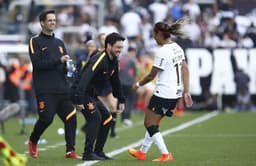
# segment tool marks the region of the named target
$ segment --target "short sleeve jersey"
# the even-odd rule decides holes
[[[176,43],[174,42],[172,43],[163,45],[162,47],[157,50],[155,59],[153,65],[155,67],[160,69],[161,70],[157,78],[156,87],[154,91],[154,95],[162,98],[171,99],[176,99],[181,97],[182,95],[181,69],[182,61],[185,60],[184,52],[180,46]]]

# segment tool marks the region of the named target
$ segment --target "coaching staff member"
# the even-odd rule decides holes
[[[99,94],[99,89],[105,89],[106,83],[110,80],[113,91],[113,95],[118,99],[119,103],[118,107],[119,107],[120,112],[123,112],[125,107],[124,102],[125,102],[123,94],[121,90],[120,80],[118,75],[118,57],[123,47],[123,42],[125,39],[117,33],[111,33],[106,37],[105,42],[105,48],[103,51],[99,52],[92,56],[82,72],[81,77],[77,83],[73,86],[75,93],[72,98],[74,103],[84,108],[81,112],[84,116],[86,120],[86,137],[84,151],[83,156],[83,160],[100,160],[113,159],[105,155],[103,151],[104,146],[108,136],[109,129],[111,125],[112,117],[110,113],[104,105],[98,98],[101,94]]]
[[[66,158],[79,158],[79,156],[75,153],[74,149],[75,141],[75,135],[77,122],[76,121],[76,112],[69,97],[68,96],[69,88],[66,76],[66,68],[65,63],[70,57],[67,53],[63,41],[55,37],[53,31],[56,25],[56,18],[54,9],[53,10],[45,11],[40,14],[39,17],[42,30],[40,34],[31,38],[29,42],[29,54],[32,62],[33,68],[33,78],[36,95],[37,99],[39,119],[38,119],[30,136],[29,147],[29,154],[34,158],[38,158],[37,147],[37,143],[43,133],[49,126],[52,122],[56,112],[63,122],[65,127],[66,154]]]

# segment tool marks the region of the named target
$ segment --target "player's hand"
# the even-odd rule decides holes
[[[186,107],[191,107],[193,103],[191,95],[188,93],[184,93],[183,96],[185,103]]]
[[[134,83],[131,89],[132,91],[136,91],[140,86],[139,87],[139,82],[135,82],[137,83]]]
[[[119,103],[118,108],[118,109],[117,113],[120,114],[124,112],[125,108],[125,104],[123,103]]]
[[[137,89],[136,85],[134,83],[131,89],[132,91],[136,91]]]
[[[79,111],[83,110],[84,109],[84,105],[80,104],[82,105],[75,105],[76,109]]]
[[[61,63],[64,63],[71,58],[70,57],[69,55],[63,55],[63,57],[62,55],[60,59]]]

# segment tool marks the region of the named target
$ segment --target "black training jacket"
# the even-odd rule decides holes
[[[111,60],[109,58],[106,52],[104,50],[102,51],[97,53],[91,57],[81,74],[81,77],[78,84],[78,92],[85,96],[90,96],[92,97],[96,95],[96,96],[99,94],[95,94],[97,91],[97,89],[104,89],[107,84],[105,84],[109,81],[110,81],[112,86],[112,91],[113,95],[117,98],[120,103],[124,103],[125,101],[121,88],[121,86],[119,76],[118,61],[117,59]]]
[[[29,52],[30,58],[32,62],[33,68],[33,79],[36,95],[48,93],[64,94],[68,93],[68,89],[69,87],[66,75],[65,64],[61,64],[60,57],[66,54],[66,49],[63,42],[59,39],[52,36],[46,35],[41,32],[40,34],[35,36],[30,39],[29,44]]]

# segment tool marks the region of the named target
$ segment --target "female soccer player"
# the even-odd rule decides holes
[[[154,142],[160,151],[162,155],[158,158],[152,161],[159,162],[169,162],[173,160],[173,156],[168,150],[161,134],[159,131],[159,126],[161,119],[165,116],[171,117],[173,113],[172,111],[175,107],[179,99],[183,97],[184,100],[187,107],[191,107],[193,102],[189,90],[189,71],[186,63],[183,49],[176,43],[171,39],[171,35],[178,37],[184,38],[188,37],[181,31],[182,24],[183,25],[189,20],[185,17],[170,25],[164,22],[159,22],[154,25],[154,38],[160,47],[156,54],[152,69],[149,74],[139,81],[133,86],[133,91],[140,87],[153,80],[157,76],[158,76],[156,85],[153,96],[152,96],[145,112],[144,125],[147,131],[144,138],[142,145],[139,150],[133,149],[128,149],[128,153],[139,160],[146,160],[146,154],[153,142]]]

